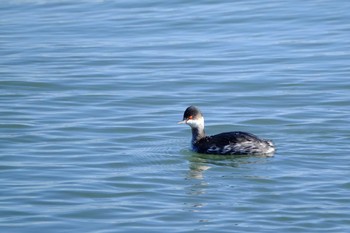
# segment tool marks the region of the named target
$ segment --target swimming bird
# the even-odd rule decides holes
[[[204,118],[202,113],[197,107],[193,106],[189,106],[185,111],[183,116],[183,120],[177,123],[180,124],[186,124],[190,126],[192,131],[192,138],[191,142],[193,151],[200,153],[207,154],[230,155],[261,155],[272,156],[275,151],[275,147],[272,141],[259,138],[253,134],[245,132],[238,131],[232,132],[226,132],[211,136],[206,136],[204,126]]]

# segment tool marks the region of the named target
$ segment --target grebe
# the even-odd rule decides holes
[[[226,132],[211,136],[206,136],[204,129],[204,118],[201,112],[198,108],[194,106],[190,106],[185,110],[183,120],[177,123],[179,124],[186,124],[190,126],[192,130],[192,149],[196,152],[206,154],[231,155],[263,155],[272,156],[275,150],[274,144],[269,140],[261,139],[254,135],[250,133],[242,132],[238,131],[234,132]]]

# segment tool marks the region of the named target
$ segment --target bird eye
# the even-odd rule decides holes
[[[193,116],[189,116],[188,119],[193,119]]]

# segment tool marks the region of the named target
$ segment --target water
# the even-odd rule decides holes
[[[236,1],[232,2],[202,1],[113,1],[13,0],[0,2],[0,133],[0,228],[1,232],[280,232],[348,232],[350,225],[349,139],[350,75],[350,18],[348,1]],[[190,127],[175,124],[181,119],[184,109],[191,104],[199,106],[205,115],[208,134],[237,130],[247,131],[274,141],[278,150],[273,158],[255,157],[227,158],[199,155],[190,151]]]

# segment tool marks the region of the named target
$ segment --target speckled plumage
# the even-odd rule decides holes
[[[269,140],[261,139],[254,135],[250,133],[242,132],[239,131],[235,132],[226,132],[211,136],[206,136],[204,129],[204,118],[202,114],[199,109],[194,106],[189,106],[186,110],[184,114],[183,121],[178,123],[184,123],[190,125],[192,132],[192,149],[199,153],[209,154],[230,155],[272,155],[275,150],[273,143]]]

